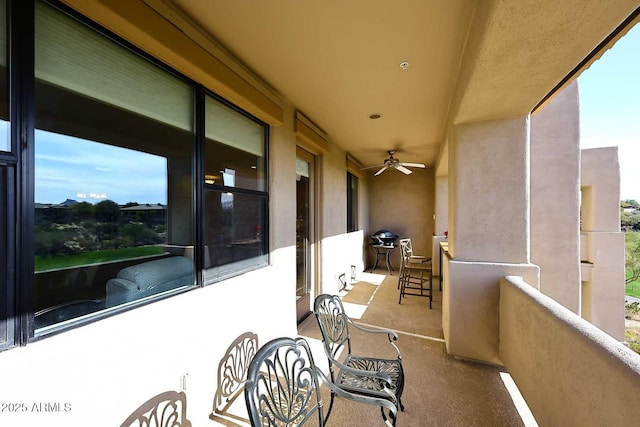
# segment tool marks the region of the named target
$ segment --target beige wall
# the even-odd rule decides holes
[[[619,340],[624,340],[624,309],[625,263],[624,233],[620,232],[620,176],[617,147],[582,150],[581,167],[582,203],[581,209],[582,217],[582,233],[585,243],[581,258],[590,264],[588,277],[582,277],[583,292],[588,298],[583,299],[583,316],[592,323]]]
[[[536,291],[520,277],[508,277],[500,281],[500,310],[499,315],[500,337],[500,358],[510,373],[540,426],[621,426],[634,424],[640,416],[637,398],[640,393],[640,357],[629,349],[550,298]]]
[[[180,34],[164,46],[163,32],[144,31],[131,24],[146,25],[157,20],[157,16],[133,15],[140,12],[140,2],[128,2],[120,11],[129,15],[122,19],[100,3],[74,2],[95,18],[138,46],[144,46],[186,73],[190,77],[205,84],[213,82],[209,89],[226,88],[223,93],[271,124],[269,159],[270,163],[269,201],[270,243],[270,266],[156,302],[13,349],[0,353],[0,402],[70,402],[73,410],[65,413],[1,413],[1,425],[24,426],[40,425],[57,426],[118,425],[140,404],[162,391],[179,389],[184,376],[186,380],[189,418],[194,426],[208,425],[217,383],[217,365],[230,343],[239,335],[248,331],[258,333],[260,345],[277,336],[296,336],[295,275],[296,268],[295,231],[295,160],[296,154],[295,107],[284,99],[274,99],[262,85],[252,85],[250,76],[233,74],[242,67],[225,57],[214,58],[209,51],[203,63],[195,64],[204,50]],[[329,142],[320,160],[320,248],[323,260],[320,288],[335,289],[334,274],[347,269],[352,263],[363,266],[363,233],[346,233],[346,171],[345,152]],[[367,183],[363,182],[363,216],[362,226],[367,227]],[[334,256],[336,246],[348,257]],[[189,53],[193,54],[187,63],[178,63]],[[219,65],[207,68],[208,61]]]
[[[434,235],[432,241],[432,249],[433,271],[434,276],[441,276],[440,265],[440,242],[446,240],[443,233],[448,230],[448,176],[435,176],[435,203],[434,226]]]
[[[506,119],[456,125],[454,139],[449,141],[449,250],[453,258],[462,261],[525,263],[529,261],[529,118],[527,116]]]
[[[389,230],[402,238],[411,238],[415,254],[431,257],[433,228],[434,200],[434,176],[433,169],[414,169],[412,174],[406,175],[398,171],[390,169],[378,176],[369,178],[370,226],[365,232],[365,237],[381,229]],[[397,270],[400,260],[399,250],[395,250],[392,255],[392,264]],[[374,261],[373,254],[369,248],[368,265],[372,265]]]
[[[583,214],[582,231],[615,232],[620,231],[620,171],[617,147],[582,149],[581,166],[581,187],[590,189],[591,193],[589,205],[583,207],[582,216]]]
[[[540,112],[531,121],[531,261],[540,267],[540,291],[546,294],[577,314],[580,314],[580,296],[581,292],[580,273],[579,206],[580,172],[579,119],[579,107],[578,86],[576,81],[557,96]]]
[[[435,213],[435,220],[434,235],[443,235],[444,232],[448,230],[448,176],[436,176],[435,181],[435,200],[436,204]]]
[[[367,186],[366,179],[360,178],[358,191],[359,207],[364,208],[359,210],[359,231],[346,234],[347,226],[347,210],[346,187],[347,159],[347,153],[332,143],[327,151],[322,155],[321,194],[321,216],[320,256],[322,273],[320,291],[326,293],[338,293],[340,283],[338,277],[344,273],[348,279],[351,273],[351,265],[356,266],[356,272],[361,272],[366,268],[365,263],[364,233],[363,227],[367,225],[366,216]]]
[[[506,275],[515,274],[526,277],[531,285],[538,286],[539,268],[529,262],[529,117],[515,118],[457,125],[453,137],[449,141],[449,239],[449,257],[443,261],[443,326],[448,351],[457,356],[497,364],[501,363],[498,354],[499,332],[498,320],[499,280]]]

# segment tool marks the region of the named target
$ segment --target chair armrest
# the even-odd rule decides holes
[[[398,339],[398,335],[396,331],[390,329],[386,329],[382,328],[378,329],[367,328],[353,321],[349,318],[348,320],[351,325],[358,330],[366,333],[379,334],[386,334],[390,343],[394,348],[396,352],[399,359],[401,359],[401,354],[398,348],[394,342]]]

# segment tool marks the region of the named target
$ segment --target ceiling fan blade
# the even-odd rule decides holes
[[[395,168],[401,172],[402,172],[407,175],[412,173],[412,171],[408,169],[401,165],[397,165]]]
[[[360,168],[360,170],[363,170],[375,168],[379,168],[385,166],[384,164],[379,164],[381,165],[377,165],[365,167]]]
[[[410,163],[402,162],[402,166],[420,168],[426,168],[426,165],[421,163]]]
[[[376,176],[377,176],[383,172],[389,167],[385,165],[386,166],[384,166],[378,171],[373,175]]]

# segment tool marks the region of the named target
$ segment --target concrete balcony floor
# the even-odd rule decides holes
[[[516,389],[507,373],[502,368],[459,359],[447,354],[442,332],[442,294],[439,290],[439,279],[434,277],[434,289],[433,308],[429,310],[428,297],[406,296],[398,305],[397,273],[388,276],[386,269],[378,269],[372,273],[361,273],[341,296],[346,310],[353,320],[367,326],[395,329],[399,336],[397,344],[402,354],[406,378],[403,399],[405,410],[398,415],[397,425],[402,427],[449,426],[533,426],[537,425]],[[378,408],[363,405],[337,398],[328,424],[336,426],[369,426],[384,425]],[[378,337],[373,341],[360,333],[352,332],[353,353],[394,356],[386,337]],[[320,334],[313,314],[299,325],[299,334],[307,338],[312,347],[317,364],[325,370],[327,365],[320,339]]]

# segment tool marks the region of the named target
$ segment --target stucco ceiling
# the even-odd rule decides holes
[[[406,162],[424,162],[433,167],[446,138],[447,122],[458,123],[527,114],[547,94],[638,6],[638,0],[619,0],[612,2],[573,0],[518,0],[484,1],[462,0],[326,0],[320,1],[266,0],[172,0],[174,4],[250,69],[326,132],[331,140],[366,165],[380,163],[390,148],[398,150],[397,157]],[[372,113],[382,114],[378,121],[367,118]],[[410,62],[404,71],[399,64]]]

